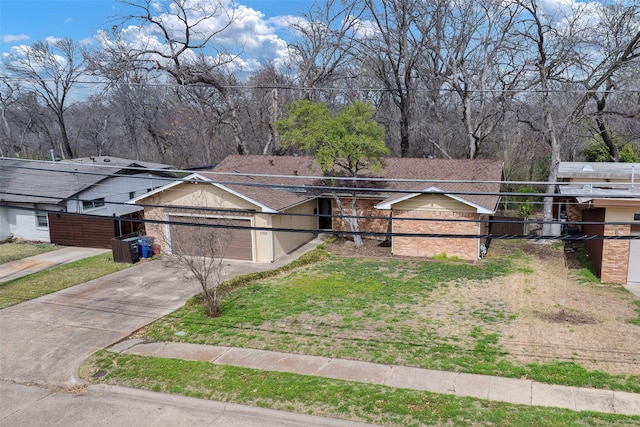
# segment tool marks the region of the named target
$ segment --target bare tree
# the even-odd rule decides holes
[[[586,47],[580,62],[583,72],[587,75],[580,81],[585,90],[585,94],[579,101],[572,115],[572,120],[577,121],[582,117],[589,101],[594,101],[597,110],[592,114],[596,130],[608,148],[611,160],[615,162],[619,161],[618,152],[607,118],[613,115],[630,117],[628,112],[616,112],[607,110],[607,101],[617,90],[625,88],[624,72],[633,67],[640,68],[640,6],[636,5],[625,7],[621,4],[603,5],[599,10],[598,25],[592,29],[591,36],[586,42]],[[599,60],[593,60],[594,52],[599,52]]]
[[[559,24],[541,11],[536,0],[519,0],[518,2],[527,16],[524,21],[520,34],[532,49],[534,53],[531,60],[531,64],[537,75],[531,87],[537,86],[541,99],[540,106],[542,117],[542,122],[539,131],[543,139],[550,147],[548,182],[546,193],[550,194],[554,193],[562,146],[559,137],[552,97],[554,90],[554,82],[563,81],[567,73],[575,64],[577,59],[575,46],[583,40],[585,28],[579,26],[576,11],[571,11],[575,13],[562,22],[565,27],[562,31],[558,28]],[[553,205],[553,197],[545,197],[543,204],[543,215],[544,223],[542,229],[542,235],[552,235]]]
[[[413,104],[417,87],[417,66],[423,50],[427,48],[427,40],[424,26],[417,23],[421,0],[394,0],[388,1],[366,0],[362,2],[362,19],[370,21],[372,29],[362,28],[356,36],[359,42],[358,57],[362,64],[362,69],[369,69],[372,74],[389,94],[399,112],[400,156],[405,157],[411,156],[410,135],[412,119]]]
[[[0,155],[2,157],[11,155],[15,150],[13,131],[8,119],[8,112],[11,107],[16,101],[16,95],[13,86],[3,79],[1,82],[2,85],[0,91]]]
[[[159,3],[151,0],[119,0],[134,12],[124,17],[124,22],[141,24],[154,38],[142,46],[129,46],[125,49],[120,48],[124,42],[120,39],[110,40],[103,39],[103,45],[111,49],[112,59],[129,68],[140,68],[148,71],[165,73],[180,85],[207,85],[216,89],[226,107],[224,118],[225,122],[234,129],[234,136],[239,154],[249,154],[249,148],[244,138],[243,126],[238,116],[238,106],[229,90],[229,82],[231,77],[225,67],[231,64],[238,57],[238,53],[229,52],[218,39],[237,19],[233,6],[218,0],[206,2],[194,1],[170,0],[162,11],[158,10]]]
[[[327,0],[323,3],[314,2],[307,12],[303,13],[301,19],[292,21],[291,28],[299,35],[290,45],[297,68],[298,85],[305,90],[305,97],[312,101],[332,102],[331,96],[323,99],[319,94],[325,92],[329,92],[337,80],[347,77],[342,71],[354,58],[356,41],[353,36],[359,24],[359,17],[360,13],[357,9],[357,2],[347,2],[340,0]]]
[[[180,265],[186,268],[199,283],[206,307],[206,314],[210,317],[221,317],[220,302],[223,296],[220,287],[223,277],[224,257],[231,240],[231,234],[229,229],[225,228],[223,223],[219,221],[213,224],[205,218],[195,217],[189,217],[184,222],[189,225],[171,225],[170,246],[172,258]]]
[[[504,104],[512,95],[522,72],[522,66],[513,67],[513,62],[508,60],[511,50],[508,45],[509,33],[517,15],[517,7],[494,0],[469,1],[437,1],[433,35],[431,39],[432,47],[426,54],[436,56],[442,66],[442,71],[437,69],[425,70],[419,74],[432,80],[438,80],[438,74],[459,97],[462,121],[467,144],[467,156],[472,159],[477,157],[482,144],[494,131],[503,118],[505,109]],[[428,8],[422,14],[429,16],[433,11]],[[422,63],[430,64],[435,60],[427,60]]]
[[[60,131],[60,146],[63,157],[73,158],[74,154],[68,134],[65,113],[69,105],[70,93],[81,77],[86,71],[85,67],[87,64],[85,52],[79,44],[69,39],[56,39],[52,41],[36,42],[30,47],[13,52],[5,58],[4,63],[6,69],[16,78],[22,80],[25,89],[31,91],[36,94],[54,114]]]

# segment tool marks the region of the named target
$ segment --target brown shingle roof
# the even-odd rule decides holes
[[[210,171],[211,173],[203,172],[199,174],[236,192],[275,211],[279,211],[315,198],[318,193],[314,191],[304,191],[304,186],[318,186],[323,184],[319,178],[322,174],[321,169],[312,157],[276,156],[248,155],[250,156],[233,155],[226,158]],[[249,176],[245,174],[256,174],[264,176]]]
[[[385,203],[391,203],[404,197],[409,193],[415,193],[435,187],[444,192],[457,193],[473,192],[480,193],[499,193],[502,176],[502,162],[491,160],[402,158],[386,158],[384,169],[374,172],[364,171],[359,175],[372,181],[359,181],[357,186],[362,188],[381,189],[370,194],[381,199]],[[324,191],[319,189],[302,192],[300,186],[323,186],[322,171],[313,157],[275,156],[252,155],[248,156],[233,155],[226,158],[212,170],[200,174],[213,181],[220,183],[233,191],[272,209],[278,211],[316,197]],[[489,210],[494,210],[499,198],[497,195],[470,195],[460,194],[455,197]],[[404,182],[395,180],[421,180],[421,182]],[[351,187],[354,183],[346,181],[341,184]],[[465,181],[472,182],[437,182],[446,180]],[[256,174],[265,176],[248,176],[244,174]],[[386,189],[404,192],[383,191]],[[476,181],[495,181],[486,183]]]
[[[406,190],[412,192],[420,192],[434,187],[445,193],[451,193],[464,200],[489,210],[494,210],[500,197],[494,194],[462,194],[466,193],[498,193],[500,189],[500,182],[502,178],[503,163],[499,161],[483,159],[450,159],[388,158],[383,173],[384,177],[390,179],[414,179],[423,181],[418,183],[412,182],[389,182],[387,188],[398,190]],[[396,193],[391,195],[382,203],[391,203],[406,196],[406,194]],[[457,182],[439,182],[441,181],[459,181]]]

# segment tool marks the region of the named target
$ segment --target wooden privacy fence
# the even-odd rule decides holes
[[[138,213],[131,214],[129,217],[89,217],[60,212],[60,213],[48,213],[50,241],[55,244],[66,246],[102,248],[107,249],[112,249],[112,244],[111,239],[115,237],[140,231],[144,234],[144,224],[130,221],[130,219],[142,216]]]
[[[491,222],[489,230],[491,235],[527,235],[527,230],[525,222],[525,218],[521,217],[493,216],[489,219],[496,222]]]

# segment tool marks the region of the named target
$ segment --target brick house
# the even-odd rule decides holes
[[[560,162],[558,179],[567,183],[559,186],[559,193],[564,197],[569,197],[573,201],[566,209],[568,221],[586,222],[580,226],[581,235],[616,236],[622,237],[631,236],[640,236],[640,185],[636,184],[636,173],[640,172],[640,164],[622,163]],[[603,282],[623,284],[628,283],[640,283],[640,239],[588,239],[585,244],[598,274]]]
[[[499,200],[500,182],[502,178],[503,162],[481,159],[388,159],[384,172],[389,181],[388,187],[395,191],[386,195],[385,199],[376,205],[376,209],[390,211],[392,238],[391,242],[393,254],[398,255],[430,257],[441,254],[466,260],[475,260],[479,257],[480,246],[486,242],[479,238],[462,237],[458,238],[449,236],[462,235],[473,236],[489,234],[488,218],[495,213]],[[412,234],[425,235],[443,235],[443,237],[434,237],[412,236]],[[402,180],[410,178],[420,182]]]
[[[178,181],[134,200],[145,205],[145,218],[160,220],[193,218],[195,208],[215,209],[204,216],[210,221],[235,221],[238,238],[234,240],[239,258],[258,262],[270,262],[310,240],[321,230],[347,231],[348,227],[339,212],[333,193],[323,189],[326,185],[319,167],[312,157],[297,156],[244,156],[232,155],[210,170],[191,175],[186,181]],[[373,172],[364,170],[358,181],[340,180],[338,187],[358,187],[356,203],[360,229],[366,235],[382,238],[392,231],[403,235],[391,237],[392,252],[397,255],[429,257],[443,253],[467,260],[477,260],[482,241],[478,238],[428,238],[411,234],[486,235],[489,227],[482,221],[495,212],[502,175],[502,162],[489,160],[465,160],[386,158],[383,170]],[[171,242],[171,226],[165,227],[147,224],[147,234],[156,233],[161,241]],[[338,195],[350,213],[351,193],[338,190]],[[297,229],[312,231],[307,233],[293,231]]]

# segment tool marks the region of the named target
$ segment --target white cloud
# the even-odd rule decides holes
[[[51,36],[49,36],[45,38],[45,42],[49,44],[54,44],[63,40],[62,38]]]
[[[289,24],[285,19],[267,19],[263,13],[252,8],[225,0],[214,1],[194,0],[184,0],[182,4],[187,13],[189,23],[196,26],[191,28],[191,44],[202,43],[211,38],[199,53],[210,55],[210,61],[216,63],[216,58],[223,53],[238,56],[232,69],[239,69],[246,73],[256,69],[266,61],[278,62],[289,55],[286,41],[278,35],[278,31]],[[160,52],[168,52],[168,46],[164,45],[164,36],[158,28],[141,23],[138,25],[131,25],[121,30],[120,37],[133,49],[154,49]],[[172,3],[171,8],[160,9],[160,5],[153,3],[153,10],[159,12],[154,18],[161,21],[175,39],[180,40],[184,34],[185,24],[179,17],[179,12]],[[186,60],[197,58],[195,52],[186,52]]]
[[[3,43],[13,43],[21,41],[29,40],[30,38],[28,35],[24,34],[18,34],[14,35],[3,35],[1,39]]]

